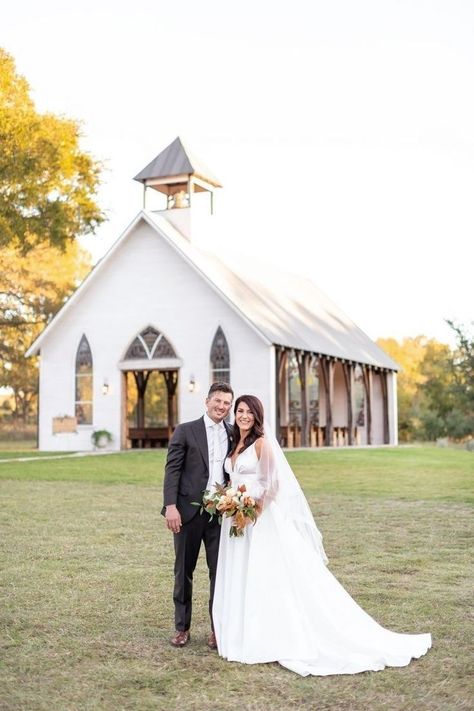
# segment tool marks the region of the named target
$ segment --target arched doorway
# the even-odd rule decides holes
[[[123,398],[122,417],[122,448],[142,448],[167,446],[178,419],[178,391],[180,360],[169,340],[156,328],[148,326],[135,337],[127,349],[124,358],[121,362]]]

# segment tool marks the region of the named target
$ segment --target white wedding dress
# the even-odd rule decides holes
[[[431,634],[400,634],[383,628],[361,609],[326,567],[324,549],[311,545],[277,499],[265,500],[264,510],[254,526],[247,526],[243,537],[229,537],[231,518],[223,518],[213,608],[213,618],[219,654],[227,660],[250,664],[278,661],[281,665],[303,676],[312,675],[350,674],[371,670],[380,670],[387,666],[401,667],[426,653],[431,645]],[[232,469],[231,459],[227,459],[225,465],[233,486],[245,484],[250,495],[260,499],[266,487],[266,478],[261,469],[255,448],[252,444],[238,456]]]

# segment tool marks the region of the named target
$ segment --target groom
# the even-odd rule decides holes
[[[209,611],[211,618],[211,631],[207,644],[212,650],[217,648],[212,622],[212,606],[218,558],[220,527],[216,516],[211,522],[208,513],[199,514],[200,508],[191,504],[201,501],[204,489],[211,489],[215,483],[223,484],[227,476],[224,471],[225,459],[231,448],[231,428],[225,422],[233,401],[233,391],[228,383],[219,382],[212,384],[205,402],[206,413],[197,420],[178,425],[170,441],[165,469],[163,514],[168,528],[174,535],[175,558],[174,575],[175,634],[169,641],[175,647],[183,647],[189,642],[192,606],[192,582],[202,540],[205,547],[210,579],[210,592]]]

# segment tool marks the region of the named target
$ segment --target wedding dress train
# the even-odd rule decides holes
[[[213,608],[213,618],[219,654],[227,660],[250,664],[278,661],[281,665],[303,676],[311,675],[351,674],[371,670],[380,670],[387,666],[400,667],[425,654],[431,645],[431,634],[401,634],[387,630],[376,622],[354,601],[328,569],[322,545],[315,545],[303,534],[276,497],[265,500],[264,509],[256,524],[247,526],[243,537],[229,537],[231,518],[223,518]],[[233,486],[244,484],[251,495],[258,499],[268,487],[268,474],[262,471],[254,444],[237,456],[233,470],[229,457],[225,465]]]

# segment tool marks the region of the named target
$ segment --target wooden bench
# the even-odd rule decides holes
[[[169,427],[148,427],[146,428],[129,428],[128,433],[128,438],[131,442],[131,448],[150,448],[167,447],[173,431],[173,428]]]

